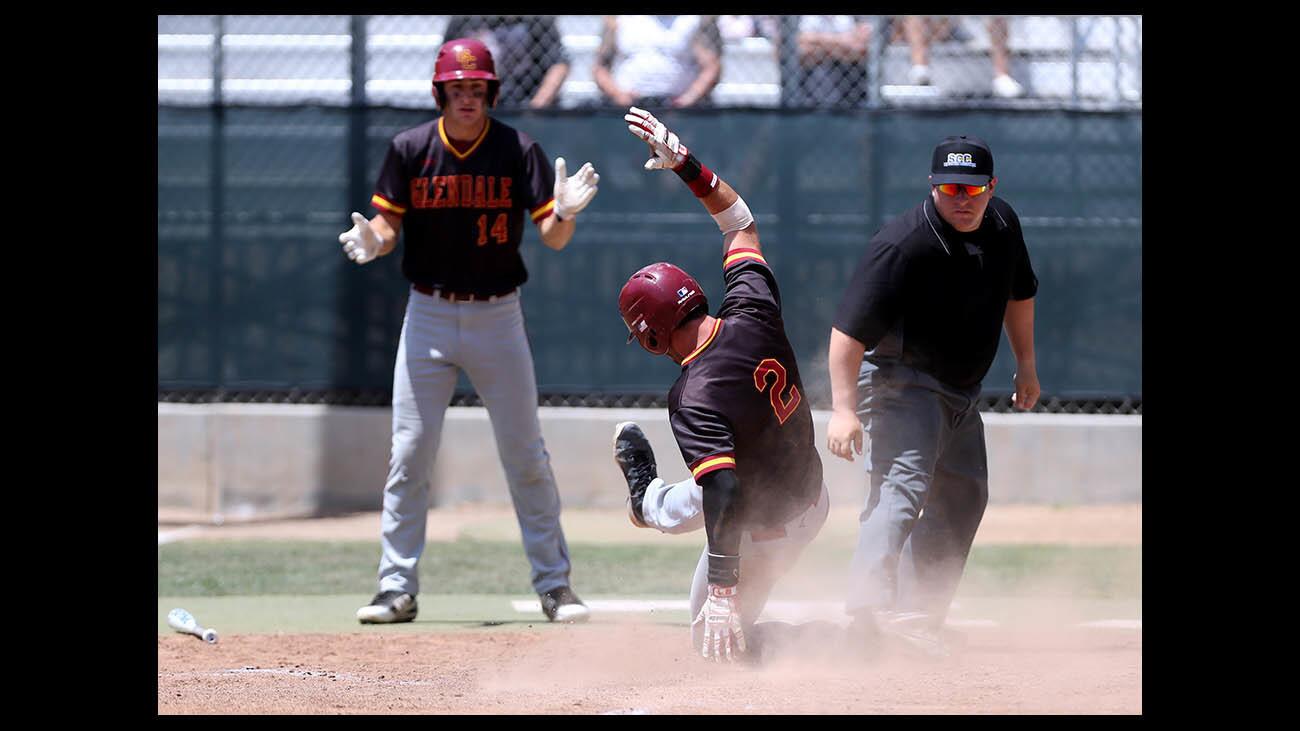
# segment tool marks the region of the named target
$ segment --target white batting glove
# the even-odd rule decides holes
[[[380,238],[371,228],[367,219],[361,213],[354,212],[350,215],[354,225],[350,230],[339,235],[338,239],[341,244],[346,255],[358,265],[368,263],[376,258],[382,246]]]
[[[705,658],[712,657],[715,662],[730,662],[746,651],[746,644],[741,622],[738,587],[726,587],[710,584],[708,588],[708,597],[692,625],[703,624],[703,639],[701,645],[701,656]]]
[[[559,220],[572,220],[578,212],[585,208],[594,197],[598,189],[599,176],[590,162],[585,163],[572,177],[566,177],[567,167],[563,157],[557,157],[555,162],[554,211]]]
[[[630,132],[648,144],[653,156],[644,163],[645,170],[665,169],[675,170],[684,164],[689,154],[688,148],[680,142],[678,136],[670,131],[649,112],[633,106],[624,117]]]

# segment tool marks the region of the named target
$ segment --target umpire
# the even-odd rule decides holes
[[[929,197],[880,228],[866,247],[837,311],[828,346],[833,412],[828,431],[828,450],[852,462],[854,453],[863,454],[863,428],[868,436],[865,463],[870,487],[854,556],[846,610],[855,617],[855,626],[903,640],[904,646],[932,658],[949,654],[941,629],[988,500],[987,465],[983,425],[977,406],[981,386],[999,347],[999,331],[1004,327],[1016,360],[1014,406],[1021,410],[1031,410],[1040,395],[1033,344],[1033,317],[1037,280],[1031,266],[1018,217],[1008,203],[992,194],[997,183],[989,145],[972,135],[944,138],[933,151]]]

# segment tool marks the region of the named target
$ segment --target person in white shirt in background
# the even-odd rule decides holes
[[[615,106],[666,107],[690,107],[707,101],[721,74],[721,47],[716,16],[682,15],[621,15],[606,16],[602,42],[593,67],[593,78],[606,99]]]

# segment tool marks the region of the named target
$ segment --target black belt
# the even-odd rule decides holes
[[[437,289],[418,284],[412,284],[413,289],[428,296],[437,296],[452,302],[491,302],[514,293],[517,288],[513,288],[503,293],[488,295],[469,292],[457,292],[439,288]]]

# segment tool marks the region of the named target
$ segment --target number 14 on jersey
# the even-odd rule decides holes
[[[478,237],[475,243],[479,246],[487,245],[489,233],[495,240],[497,244],[505,244],[508,239],[507,213],[503,212],[497,214],[490,229],[487,224],[488,214],[481,214],[477,220]]]

